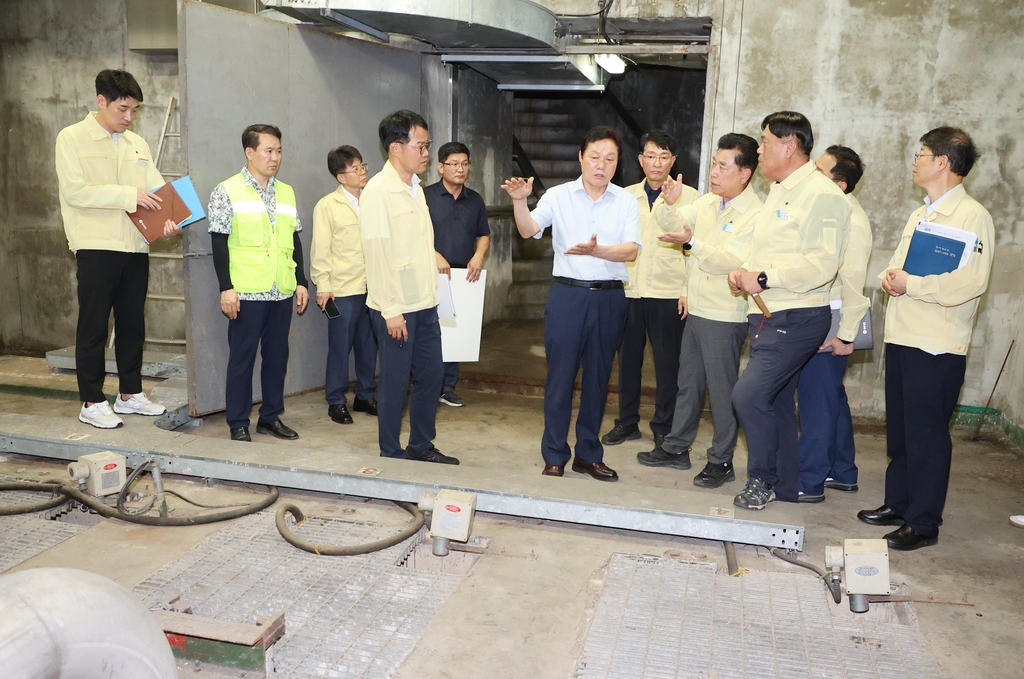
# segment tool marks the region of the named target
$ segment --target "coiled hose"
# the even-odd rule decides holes
[[[278,531],[286,541],[298,548],[318,555],[333,556],[348,556],[366,554],[393,546],[415,535],[424,524],[424,513],[416,504],[400,502],[395,503],[410,513],[414,518],[410,524],[397,534],[375,542],[356,545],[323,545],[304,540],[295,535],[287,524],[287,516],[291,515],[295,520],[297,526],[307,519],[303,512],[296,506],[290,503],[281,505],[277,510],[275,520]]]
[[[187,526],[202,525],[235,519],[263,510],[276,502],[279,496],[278,488],[271,487],[268,494],[256,502],[242,506],[205,514],[177,517],[164,517],[141,514],[137,515],[128,513],[107,505],[98,499],[85,493],[68,483],[52,482],[0,482],[0,491],[21,491],[50,492],[54,494],[54,498],[35,504],[0,507],[0,515],[10,515],[36,512],[55,507],[73,499],[88,507],[104,518],[112,518],[143,525],[158,526]]]
[[[816,573],[830,591],[836,604],[841,603],[841,586],[839,580],[833,580],[826,571],[810,563],[802,561],[784,552],[778,548],[773,547],[769,551],[776,557],[786,562],[806,568]]]

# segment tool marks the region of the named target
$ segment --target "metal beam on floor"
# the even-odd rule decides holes
[[[804,538],[802,507],[777,503],[760,512],[746,511],[732,506],[732,496],[647,486],[625,482],[603,483],[568,471],[564,479],[504,470],[498,457],[493,468],[442,465],[383,458],[340,442],[330,449],[309,449],[297,444],[240,443],[158,428],[142,418],[128,418],[124,429],[96,430],[71,419],[9,414],[0,414],[0,451],[67,461],[88,453],[109,450],[124,454],[132,468],[148,458],[158,461],[164,473],[416,503],[422,492],[447,488],[476,493],[478,511],[498,514],[738,543],[802,550]]]

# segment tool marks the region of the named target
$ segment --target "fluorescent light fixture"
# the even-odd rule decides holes
[[[597,54],[595,57],[596,62],[607,72],[611,74],[621,74],[625,71],[626,65],[625,61],[617,55],[613,54]]]

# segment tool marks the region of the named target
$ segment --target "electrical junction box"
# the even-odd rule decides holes
[[[465,542],[469,539],[472,521],[476,505],[476,494],[444,489],[438,492],[434,500],[430,528],[431,536],[445,538],[459,542]]]
[[[844,544],[844,551],[846,586],[848,594],[890,595],[890,579],[887,542],[883,539],[845,539]]]
[[[69,464],[68,471],[71,480],[80,485],[84,483],[86,493],[97,497],[101,497],[119,493],[125,484],[126,478],[126,458],[122,455],[109,451],[104,451],[80,456],[77,461]]]

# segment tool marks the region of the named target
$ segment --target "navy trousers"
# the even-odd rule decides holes
[[[355,397],[361,400],[373,399],[376,386],[375,375],[377,350],[365,294],[337,297],[334,301],[340,314],[337,318],[328,320],[328,350],[325,385],[326,399],[329,405],[347,405],[346,393],[349,385],[349,354],[354,351],[356,379]]]
[[[800,373],[797,392],[800,424],[800,490],[809,495],[820,495],[824,493],[824,481],[828,477],[845,484],[857,484],[858,471],[854,461],[855,449],[851,414],[843,380],[849,356],[835,356],[830,351],[814,354]]]
[[[614,424],[629,427],[638,426],[642,376],[645,347],[649,338],[654,359],[656,392],[655,401],[655,413],[650,423],[652,434],[666,436],[672,429],[677,391],[681,343],[685,321],[678,316],[678,299],[628,298],[627,303],[627,317],[619,354],[619,416]]]
[[[831,311],[828,306],[777,311],[768,320],[761,314],[749,314],[748,322],[751,352],[748,364],[733,390],[733,405],[746,436],[748,452],[748,474],[750,478],[760,478],[773,486],[778,500],[796,502],[798,498],[798,483],[800,459],[794,398],[800,371],[824,341],[831,324]]]
[[[907,526],[924,535],[936,537],[941,522],[950,471],[952,447],[949,426],[965,376],[966,356],[950,354],[932,355],[920,349],[886,343],[886,412],[887,450],[890,461],[886,471],[885,504],[903,517]]]
[[[542,454],[546,464],[564,465],[571,459],[567,438],[572,411],[572,400],[576,376],[582,364],[582,391],[576,425],[576,461],[588,464],[603,461],[603,448],[598,437],[606,403],[607,389],[615,353],[621,341],[627,310],[626,299],[622,288],[594,290],[553,282],[544,315],[546,357],[548,362],[544,401],[545,429],[542,440]]]
[[[440,327],[436,307],[403,314],[408,332],[408,341],[396,340],[388,334],[385,320],[379,311],[371,309],[370,315],[380,354],[380,369],[377,389],[379,446],[383,457],[405,458],[406,454],[400,442],[401,423],[407,396],[409,401],[410,434],[408,447],[418,454],[431,450],[436,433],[435,422],[443,376]],[[409,390],[410,376],[413,384]]]
[[[460,376],[460,362],[446,362],[443,364],[444,370],[442,392],[454,391]]]
[[[277,421],[284,410],[284,387],[289,352],[288,337],[293,310],[293,301],[291,297],[280,301],[257,301],[241,300],[237,318],[229,320],[228,331],[229,355],[226,385],[226,419],[230,428],[249,427],[252,404],[252,379],[256,354],[259,347],[261,355],[261,380],[262,402],[259,411],[259,420],[269,423]]]

